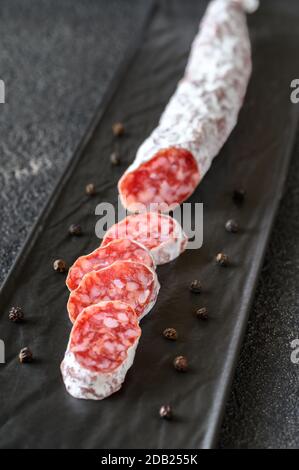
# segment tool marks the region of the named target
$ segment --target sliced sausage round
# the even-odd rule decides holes
[[[169,216],[155,212],[147,212],[134,215],[130,215],[118,223],[112,226],[107,232],[103,240],[102,245],[103,246],[118,238],[128,238],[137,241],[147,248],[151,253],[157,265],[168,263],[180,255],[186,248],[188,241],[187,237],[179,223],[173,218]]]
[[[77,319],[72,329],[68,346],[61,368],[63,379],[67,390],[74,398],[100,400],[119,390],[125,378],[127,372],[133,362],[141,332],[135,311],[129,305],[119,301],[107,301],[90,306],[83,310]]]
[[[139,320],[148,313],[155,304],[160,287],[155,271],[142,263],[129,261],[116,261],[115,263],[99,271],[93,271],[85,275],[77,289],[71,292],[67,306],[68,311],[71,321],[74,322],[83,309],[90,305],[96,304],[101,301],[116,300],[122,301],[130,305],[135,310]]]
[[[75,290],[79,285],[84,275],[92,271],[97,271],[106,267],[112,264],[117,260],[134,261],[140,262],[154,269],[155,265],[153,258],[149,251],[139,243],[133,240],[127,239],[116,239],[118,240],[113,240],[105,246],[101,246],[89,254],[78,258],[69,270],[68,275],[66,280],[66,284],[70,291]]]

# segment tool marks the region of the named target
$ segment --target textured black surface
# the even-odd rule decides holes
[[[298,216],[299,198],[298,184],[299,166],[299,140],[295,148],[283,199],[280,207],[263,268],[259,281],[257,292],[234,381],[231,397],[227,408],[219,445],[224,448],[299,448],[298,426],[299,422],[299,365],[291,363],[291,342],[299,336],[299,307],[298,303],[299,259],[299,220]]]
[[[0,199],[1,213],[0,236],[0,282],[2,282],[33,223],[47,199],[57,180],[86,130],[87,125],[96,111],[108,85],[144,17],[147,13],[150,2],[145,0],[66,0],[1,0],[0,28],[1,32],[0,63],[0,77],[6,83],[6,105],[0,105]]]
[[[159,342],[159,333],[164,322],[156,316],[145,321],[143,342],[139,351],[135,367],[136,376],[131,374],[123,393],[96,407],[74,401],[65,395],[59,384],[57,367],[66,339],[68,327],[64,310],[65,297],[62,279],[54,276],[48,263],[49,258],[60,253],[72,258],[94,245],[95,240],[88,237],[70,242],[64,231],[76,212],[86,224],[86,233],[91,235],[94,222],[92,215],[94,202],[86,202],[78,187],[74,195],[73,187],[90,179],[99,154],[104,155],[101,178],[103,183],[110,170],[107,156],[112,146],[112,141],[107,132],[120,103],[131,102],[124,117],[133,134],[121,144],[127,165],[129,150],[133,150],[157,118],[177,76],[181,71],[193,32],[189,25],[194,24],[191,7],[176,21],[171,7],[155,25],[154,32],[161,34],[160,53],[156,71],[169,60],[169,50],[181,55],[176,64],[168,64],[169,80],[160,91],[161,100],[151,92],[145,109],[140,86],[143,71],[134,70],[129,73],[136,81],[137,96],[132,95],[131,87],[125,84],[121,96],[106,118],[104,129],[100,128],[96,141],[89,147],[80,166],[81,171],[58,202],[59,209],[50,220],[42,239],[35,248],[35,254],[18,282],[19,288],[14,301],[25,303],[29,313],[28,325],[12,331],[3,320],[1,327],[8,339],[8,360],[1,392],[9,390],[10,397],[5,399],[5,415],[1,417],[1,444],[11,447],[22,442],[22,446],[34,445],[36,432],[40,435],[39,446],[100,446],[108,442],[110,434],[98,435],[96,430],[110,408],[118,410],[133,399],[136,413],[131,418],[126,440],[120,443],[125,447],[133,441],[132,430],[145,409],[152,418],[162,398],[169,399],[169,380],[172,385],[171,396],[176,403],[179,419],[172,427],[166,429],[167,423],[158,423],[153,417],[148,423],[148,438],[155,436],[157,445],[175,445],[193,446],[199,442],[206,431],[204,420],[196,421],[190,417],[190,407],[202,416],[208,402],[209,390],[213,385],[220,362],[207,350],[214,343],[220,357],[224,350],[227,337],[233,331],[232,298],[235,307],[238,301],[237,292],[230,291],[232,278],[236,283],[237,289],[247,271],[239,271],[240,265],[253,265],[260,260],[252,254],[267,227],[269,214],[263,212],[273,197],[270,190],[267,199],[261,185],[251,193],[244,209],[238,216],[246,229],[236,247],[228,236],[216,230],[221,219],[231,214],[232,209],[228,193],[231,185],[241,180],[250,187],[259,175],[269,191],[274,178],[278,177],[275,155],[284,154],[289,138],[290,121],[284,113],[289,108],[288,85],[296,69],[296,63],[289,69],[289,57],[295,56],[289,32],[299,18],[286,16],[281,24],[281,14],[286,14],[287,9],[260,12],[252,22],[252,32],[259,49],[255,49],[255,78],[237,131],[223,151],[223,159],[218,160],[193,200],[204,199],[208,220],[207,243],[197,258],[188,252],[176,262],[160,271],[162,282],[165,287],[154,313],[165,314],[165,319],[178,322],[184,338],[179,346],[189,352],[193,360],[192,372],[183,382],[166,367],[173,353]],[[279,378],[286,377],[285,393],[296,381],[290,382],[289,374],[296,378],[295,366],[290,365],[288,343],[293,333],[289,314],[289,337],[278,336],[280,315],[270,324],[262,313],[258,319],[258,334],[253,334],[251,322],[240,374],[240,379],[234,389],[239,396],[229,407],[221,442],[221,446],[296,446],[296,437],[292,432],[296,419],[296,394],[288,405],[278,401],[274,412],[272,399],[264,400],[267,389],[279,399],[282,387],[270,388],[276,375],[272,363],[276,351],[284,353],[284,367],[278,368]],[[185,312],[187,303],[192,306],[195,301],[182,294],[185,281],[178,274],[184,270],[184,276],[195,276],[199,270],[209,286],[203,300],[208,303],[214,313],[210,324],[198,330],[190,317],[182,319],[177,307],[181,301]],[[222,287],[217,290],[217,295],[210,295],[219,282],[219,274],[210,263],[214,251],[220,246],[226,245],[239,261],[232,271],[221,275]],[[23,369],[16,374],[16,348],[25,342],[30,342],[35,348],[39,360],[32,369]],[[259,289],[259,298],[274,311],[283,296],[277,294],[272,279]],[[116,173],[98,197],[115,199]],[[295,184],[292,178],[294,200],[287,198],[291,215],[295,209]],[[134,436],[135,445],[144,446],[145,429],[142,435]],[[93,423],[86,419],[86,412],[97,409]],[[47,430],[41,430],[44,409],[47,409]],[[280,435],[277,430],[288,410],[289,416]],[[251,362],[253,353],[257,356],[260,368]],[[282,349],[271,350],[274,338]],[[77,425],[84,432],[77,443]],[[145,54],[147,67],[152,66],[151,56]],[[153,54],[152,48],[155,42],[149,42],[146,51]],[[248,172],[249,154],[255,163]],[[290,255],[295,248],[290,235]],[[210,185],[219,189],[211,196]],[[48,413],[55,401],[55,414]],[[271,173],[267,171],[266,162],[271,162]],[[260,127],[255,120],[255,111],[259,117]],[[270,42],[269,31],[276,32]],[[295,223],[289,231],[294,237]],[[249,378],[253,370],[255,374],[255,381]],[[121,441],[118,435],[111,445]],[[152,400],[144,400],[150,392]],[[153,340],[157,346],[152,354]],[[282,282],[282,278],[276,277],[276,283]],[[273,299],[267,304],[267,294]],[[179,38],[180,48],[174,47]],[[29,431],[27,440],[22,434]],[[255,79],[260,76],[264,77],[260,82]],[[250,245],[253,251],[244,251]],[[278,241],[282,243],[285,239],[280,236]],[[145,391],[144,382],[150,388]],[[212,403],[217,409],[217,400]],[[267,354],[261,359],[263,350]],[[274,194],[279,195],[279,187]]]

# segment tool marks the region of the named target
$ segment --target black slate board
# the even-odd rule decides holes
[[[65,310],[67,295],[63,277],[52,272],[52,260],[62,256],[70,263],[80,254],[90,251],[99,243],[94,234],[96,202],[117,200],[116,184],[120,175],[133,157],[138,146],[156,123],[184,68],[190,45],[206,2],[173,0],[158,3],[137,56],[121,82],[92,137],[68,171],[58,193],[53,197],[19,258],[1,292],[0,301],[0,336],[6,343],[6,365],[0,365],[0,398],[2,406],[0,421],[0,448],[203,448],[216,446],[218,430],[244,330],[258,274],[273,220],[282,192],[297,123],[297,108],[289,102],[289,85],[298,70],[296,20],[280,2],[264,2],[260,10],[250,21],[253,44],[254,73],[238,126],[203,182],[191,198],[191,202],[204,202],[204,244],[201,250],[187,252],[177,260],[157,270],[162,286],[157,304],[152,312],[143,322],[143,334],[134,365],[121,392],[102,402],[84,402],[73,399],[65,393],[58,370],[71,328]],[[115,145],[110,128],[114,120],[124,120],[129,132],[118,144],[124,160],[121,167],[111,168],[108,157]],[[23,326],[7,323],[8,306],[18,304],[25,307],[27,321]],[[176,374],[171,365],[174,355],[183,353],[190,358],[191,368],[188,374]],[[18,350],[28,344],[36,355],[37,361],[29,366],[19,366],[17,358]],[[160,421],[156,413],[161,403],[173,402],[176,418],[172,423]],[[241,209],[233,205],[230,195],[232,189],[239,185],[247,187],[248,199]],[[218,268],[213,262],[214,254],[221,250],[228,252],[234,265],[226,270]],[[239,235],[231,235],[224,232],[223,225],[228,217],[237,217],[243,229]],[[174,344],[164,341],[160,333],[167,325],[179,329],[180,339]],[[211,313],[211,319],[202,325],[192,314],[197,305],[207,305]],[[66,232],[69,224],[78,221],[84,226],[85,236],[71,240]],[[200,277],[205,287],[201,296],[193,296],[188,289],[189,280]],[[88,199],[84,194],[85,183],[96,181],[100,189],[96,198]]]

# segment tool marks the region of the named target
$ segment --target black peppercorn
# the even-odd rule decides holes
[[[33,355],[31,350],[27,347],[26,347],[22,349],[21,350],[19,354],[19,359],[20,363],[31,363],[33,360]]]
[[[169,405],[164,405],[160,407],[159,414],[162,419],[166,419],[168,420],[172,419],[173,415],[171,406]]]
[[[202,292],[202,285],[200,281],[198,280],[193,280],[190,285],[190,290],[194,293],[198,293],[198,294]]]
[[[239,230],[239,226],[237,222],[233,219],[231,219],[226,222],[225,227],[226,231],[232,233],[237,233]]]
[[[112,129],[114,135],[118,137],[123,135],[125,131],[124,125],[120,122],[117,122],[113,124]]]
[[[233,192],[233,198],[234,202],[238,204],[242,204],[244,201],[246,195],[246,191],[243,189],[235,189]]]
[[[67,271],[67,267],[66,262],[62,259],[58,259],[54,261],[53,265],[53,269],[58,272],[63,273]]]
[[[71,224],[69,228],[69,234],[74,236],[78,236],[82,235],[82,230],[80,225],[78,224]]]
[[[174,360],[173,364],[176,370],[180,372],[186,372],[188,369],[188,362],[186,358],[187,357],[181,356],[177,356]]]
[[[223,253],[218,253],[216,257],[216,263],[223,267],[227,267],[229,264],[229,259],[227,255]]]
[[[86,194],[90,196],[92,196],[96,194],[96,189],[94,184],[92,183],[90,183],[86,185],[85,190]]]
[[[24,314],[21,308],[22,307],[12,307],[9,312],[9,320],[15,323],[19,323],[23,321],[24,319]]]
[[[113,152],[110,156],[110,161],[112,165],[116,166],[120,164],[120,157],[118,153],[119,152]]]
[[[177,331],[173,328],[167,328],[163,331],[163,335],[166,339],[174,341],[178,339],[178,335]]]
[[[207,320],[208,318],[208,309],[205,307],[201,307],[196,310],[196,317],[201,320]]]

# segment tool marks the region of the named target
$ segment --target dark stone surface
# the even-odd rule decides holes
[[[0,78],[6,83],[6,103],[0,105],[0,200],[1,212],[0,235],[0,283],[8,271],[33,223],[46,201],[57,180],[83,135],[103,96],[111,78],[124,56],[124,52],[132,40],[140,22],[147,10],[148,0],[89,0],[88,4],[83,0],[3,0],[1,4],[0,26],[1,34],[0,63]]]
[[[109,82],[131,39],[132,34],[145,11],[146,0],[89,0],[87,9],[84,0],[2,0],[0,24],[1,34],[0,63],[0,78],[6,82],[7,103],[0,106],[0,199],[1,209],[0,280],[4,279],[31,226],[47,199],[57,179],[77,145],[101,100]],[[299,201],[298,178],[299,172],[299,141],[294,153],[284,198],[281,205],[260,279],[252,312],[221,434],[220,447],[282,447],[299,448],[298,382],[299,366],[292,364],[290,342],[299,335],[297,287],[299,283],[298,210]]]
[[[298,215],[299,199],[299,139],[297,139],[290,167],[284,195],[279,210],[267,252],[245,338],[236,372],[231,395],[227,408],[219,445],[224,448],[299,448],[298,426],[299,422],[299,364],[291,363],[291,341],[299,337],[299,307],[298,296],[299,274],[299,219]]]

